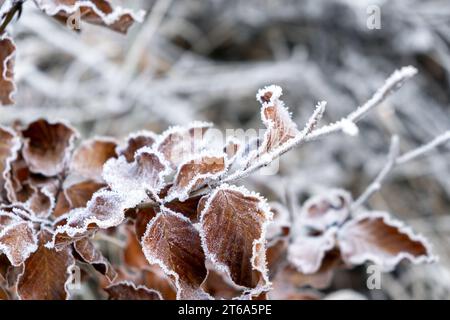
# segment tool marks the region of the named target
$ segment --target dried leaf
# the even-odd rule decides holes
[[[104,289],[109,295],[109,300],[162,300],[161,294],[155,290],[153,290],[141,285],[137,286],[133,283],[128,281],[124,281],[122,282],[116,283]]]
[[[406,259],[414,263],[432,262],[436,259],[431,253],[430,246],[424,237],[414,234],[412,230],[401,222],[390,217],[388,213],[374,211],[361,214],[347,223],[339,230],[338,237],[339,244],[343,260],[350,265],[358,265],[367,261],[371,261],[380,266],[386,271],[392,270],[401,260]]]
[[[5,254],[13,266],[18,266],[26,260],[31,254],[37,250],[37,240],[33,226],[31,222],[24,221],[19,218],[0,210],[0,218],[3,220],[0,226],[0,252]],[[5,217],[9,220],[6,224],[5,222]]]
[[[54,247],[58,250],[93,233],[99,228],[104,229],[120,225],[125,218],[124,212],[126,208],[124,198],[115,192],[105,190],[99,190],[87,204],[86,208],[81,208],[75,209],[68,213],[67,220],[65,224],[57,226],[52,242],[48,244],[48,247]]]
[[[134,162],[130,163],[122,156],[117,159],[111,159],[105,164],[103,176],[105,180],[112,190],[124,195],[130,208],[134,207],[145,199],[148,199],[148,192],[152,192],[153,195],[156,195],[164,185],[164,178],[168,173],[168,164],[162,158],[161,154],[153,152],[150,148],[143,147],[136,153]]]
[[[334,248],[336,244],[336,238],[337,228],[333,227],[321,234],[316,236],[310,235],[299,235],[295,237],[293,243],[289,246],[288,253],[288,261],[294,265],[300,273],[310,274],[317,272],[321,266],[326,253]]]
[[[258,91],[257,96],[257,100],[262,104],[261,115],[262,120],[267,129],[262,143],[258,151],[258,155],[261,155],[272,152],[299,134],[299,132],[295,123],[291,118],[291,116],[288,110],[284,105],[283,101],[279,99],[282,95],[282,91],[280,87],[272,85]]]
[[[144,147],[150,147],[156,142],[157,136],[153,132],[147,131],[141,131],[136,133],[130,134],[126,141],[126,145],[123,147],[117,148],[117,152],[119,156],[122,155],[126,158],[127,162],[133,162],[135,159],[135,153],[140,149]]]
[[[166,200],[169,201],[174,199],[178,199],[181,201],[186,201],[189,197],[190,192],[196,190],[207,183],[216,180],[225,173],[227,167],[225,161],[225,155],[219,156],[214,156],[202,155],[186,162],[180,165],[180,167],[176,175],[174,183],[170,190]]]
[[[329,190],[323,194],[315,196],[307,200],[303,206],[300,215],[294,228],[297,229],[302,227],[306,227],[321,231],[325,231],[329,226],[340,225],[350,216],[350,206],[352,202],[352,197],[347,191],[339,189],[335,189],[333,190]]]
[[[195,223],[198,222],[199,217],[198,214],[199,210],[198,212],[199,203],[203,196],[193,196],[184,201],[174,200],[165,204],[165,206],[173,211],[180,213],[191,220],[191,222]]]
[[[164,158],[169,162],[171,167],[175,169],[185,161],[202,151],[204,147],[204,134],[212,125],[208,123],[199,122],[195,122],[190,125],[185,127],[174,127],[163,133],[159,142],[156,147],[159,152],[163,154]]]
[[[207,271],[205,265],[205,256],[202,247],[199,233],[188,219],[181,215],[173,212],[168,209],[163,208],[161,212],[153,219],[149,223],[146,232],[142,238],[142,245],[144,253],[148,261],[152,264],[156,263],[169,275],[175,278],[176,283],[178,290],[177,297],[183,299],[190,298],[190,299],[204,295],[199,288],[207,275]]]
[[[102,173],[105,162],[111,158],[115,158],[117,156],[116,151],[117,144],[114,140],[106,138],[98,138],[84,141],[74,152],[70,166],[71,174],[75,174],[85,179],[94,180],[99,182],[103,182]]]
[[[18,295],[21,299],[28,300],[61,300],[68,299],[69,295],[66,289],[66,287],[71,278],[70,271],[74,264],[74,260],[69,247],[59,252],[45,247],[46,243],[51,240],[51,233],[43,229],[38,235],[39,241],[39,248],[25,261],[23,273],[19,277],[17,288]]]
[[[76,130],[61,122],[51,123],[41,119],[30,124],[22,133],[24,144],[22,153],[25,160],[28,165],[31,172],[41,174],[45,176],[55,176],[62,172],[68,163],[73,146],[74,141],[77,136]]]
[[[67,20],[73,18],[78,14],[81,20],[91,24],[105,26],[117,32],[126,33],[131,26],[136,22],[142,22],[145,12],[134,13],[133,11],[121,8],[122,7],[113,8],[109,0],[89,0],[85,1],[73,0],[34,0],[39,9],[43,10],[48,16],[54,16],[60,21],[67,23]]]
[[[243,188],[226,185],[222,185],[211,194],[201,214],[202,242],[208,256],[216,266],[230,275],[233,281],[238,285],[248,288],[256,288],[261,281],[265,284],[268,283],[265,254],[265,231],[267,223],[271,220],[272,214],[264,200],[257,195],[249,192]]]
[[[150,266],[142,250],[142,247],[133,227],[128,225],[126,227],[127,242],[123,252],[124,262],[129,266],[136,269],[140,270]]]
[[[152,288],[156,290],[160,293],[164,300],[175,300],[177,295],[177,291],[174,285],[172,280],[164,272],[158,265],[153,265],[148,267],[142,271],[143,277],[143,282],[147,287]]]
[[[8,128],[0,126],[0,200],[6,199],[6,192],[5,185],[6,181],[5,179],[5,175],[11,168],[11,162],[17,158],[21,143],[19,138],[14,131]]]
[[[117,273],[114,269],[110,263],[94,245],[90,239],[85,238],[80,240],[79,240],[74,243],[74,248],[83,261],[92,265],[96,270],[102,274],[107,278],[109,282],[113,282],[117,275]]]
[[[14,60],[16,49],[16,47],[12,39],[7,34],[2,34],[0,37],[0,105],[10,105],[14,104],[13,96],[16,90],[16,87],[13,79],[14,75]]]

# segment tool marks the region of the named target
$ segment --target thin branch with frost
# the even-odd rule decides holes
[[[297,137],[291,139],[274,152],[271,152],[260,157],[256,162],[246,169],[235,173],[222,180],[221,183],[226,183],[241,179],[247,176],[263,167],[267,166],[276,159],[285,153],[289,151],[295,147],[303,143],[308,135],[313,132],[318,123],[322,117],[325,111],[326,105],[326,101],[322,101],[317,104],[315,109],[301,133],[296,136]]]
[[[306,140],[313,140],[326,135],[339,131],[343,131],[350,134],[354,133],[356,127],[355,123],[362,119],[366,114],[379,105],[390,95],[402,87],[405,82],[411,78],[417,73],[417,69],[412,66],[408,66],[395,71],[385,82],[383,86],[373,95],[371,99],[344,118],[332,124],[323,127],[312,132],[306,138]]]
[[[449,130],[433,139],[432,141],[417,148],[403,154],[404,155],[399,156],[399,146],[398,137],[394,136],[391,141],[391,144],[387,162],[375,179],[358,198],[352,205],[352,211],[358,208],[362,205],[376,192],[380,189],[383,182],[388,175],[396,166],[404,164],[428,153],[440,145],[450,141],[450,130]]]

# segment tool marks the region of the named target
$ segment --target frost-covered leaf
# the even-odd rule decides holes
[[[29,187],[32,192],[29,198],[25,203],[25,207],[36,216],[40,218],[46,218],[50,216],[55,206],[56,199],[55,198],[59,188],[59,183],[58,179],[52,178],[44,178],[40,177],[34,179],[32,177],[29,181]]]
[[[5,254],[13,266],[18,266],[26,260],[33,252],[37,250],[37,238],[32,223],[23,220],[3,211],[0,211],[0,218],[2,223],[0,225],[0,252]]]
[[[238,287],[234,284],[232,282],[227,275],[222,272],[215,270],[211,267],[212,268],[208,268],[208,273],[207,277],[202,286],[205,291],[212,296],[217,299],[232,299],[238,297],[242,295],[242,289]]]
[[[199,195],[201,196],[195,196],[191,197],[184,201],[174,200],[164,204],[165,206],[173,211],[177,212],[188,218],[194,223],[198,221],[198,211],[199,203],[201,199],[203,196]]]
[[[262,121],[267,129],[263,140],[258,152],[259,155],[272,152],[299,134],[299,132],[295,123],[292,119],[288,110],[284,105],[283,101],[279,100],[282,94],[282,89],[277,86],[273,85],[257,91],[257,100],[262,104],[261,115]]]
[[[170,164],[173,169],[175,169],[185,161],[190,159],[195,155],[202,151],[205,143],[204,134],[211,127],[211,123],[195,122],[190,125],[185,127],[173,127],[163,133],[156,147],[158,151],[162,153],[164,157]]]
[[[287,208],[282,204],[278,202],[271,202],[269,205],[273,215],[273,221],[268,225],[266,235],[266,239],[271,240],[286,236],[290,233],[291,223],[290,214]]]
[[[157,265],[153,265],[146,268],[142,271],[143,282],[148,288],[152,288],[160,293],[164,300],[175,300],[177,295],[176,289],[172,281],[169,276],[165,274],[163,270]]]
[[[207,274],[205,263],[205,257],[201,242],[199,233],[190,221],[182,215],[173,212],[167,209],[163,208],[161,212],[153,219],[149,223],[146,232],[142,238],[142,246],[145,255],[151,265],[155,263],[162,267],[167,274],[174,278],[178,288],[177,297],[183,299],[191,299],[200,297],[206,295],[200,290],[200,286],[204,280]]]
[[[124,281],[117,283],[113,284],[105,289],[109,296],[109,300],[162,300],[161,294],[157,291],[146,287],[142,285],[137,286],[133,283],[129,281]]]
[[[141,131],[136,133],[130,134],[126,140],[125,146],[118,147],[117,150],[118,156],[123,155],[128,162],[133,162],[135,158],[135,153],[140,149],[144,147],[152,147],[158,137],[152,132],[148,131]]]
[[[219,156],[214,156],[202,155],[181,164],[179,169],[176,175],[174,183],[168,194],[167,200],[178,199],[183,202],[188,199],[190,193],[209,182],[217,179],[224,174],[227,169],[225,155]]]
[[[286,263],[287,253],[289,245],[289,237],[285,236],[281,236],[274,239],[268,243],[266,252],[267,266],[269,273],[269,279],[272,279],[278,272]]]
[[[80,182],[64,187],[63,190],[58,195],[53,213],[53,217],[58,217],[68,212],[73,209],[85,207],[90,199],[91,200],[94,194],[101,189],[105,187],[105,184],[90,180]]]
[[[28,300],[63,300],[69,297],[66,286],[70,280],[70,270],[74,264],[74,259],[69,247],[58,252],[53,249],[49,249],[45,247],[46,243],[51,240],[51,234],[46,230],[41,230],[38,236],[39,240],[39,248],[25,261],[23,273],[19,277],[17,288],[18,295],[21,299]]]
[[[136,13],[130,10],[121,8],[122,7],[113,8],[110,0],[34,0],[37,6],[49,16],[53,16],[60,21],[65,23],[72,16],[78,13],[82,21],[92,24],[105,26],[117,32],[126,33],[131,26],[136,22],[142,22],[145,13],[142,11]]]
[[[339,230],[338,239],[343,260],[350,265],[358,265],[370,260],[387,271],[392,270],[401,260],[406,259],[414,263],[432,262],[435,258],[431,253],[430,246],[424,237],[414,234],[412,230],[401,222],[392,218],[388,213],[374,211],[360,214],[355,218],[348,222]]]
[[[31,172],[41,174],[45,176],[53,176],[57,175],[63,171],[68,163],[73,146],[74,141],[78,134],[73,128],[61,122],[51,123],[45,120],[41,119],[30,124],[22,133],[24,144],[22,152],[25,160],[28,165]]]
[[[127,224],[126,228],[126,232],[127,238],[126,245],[123,251],[123,258],[126,265],[133,268],[138,269],[143,269],[149,266],[149,264],[142,250],[142,247],[133,227]]]
[[[222,185],[213,192],[207,201],[201,214],[202,242],[208,256],[216,266],[228,273],[236,284],[248,288],[255,288],[261,283],[268,284],[265,253],[265,231],[267,223],[271,220],[272,214],[264,200],[256,194],[251,193],[243,188],[239,188],[234,186]]]
[[[117,156],[116,151],[117,144],[114,140],[107,138],[97,138],[83,142],[75,151],[72,158],[70,168],[71,174],[75,174],[83,178],[103,182],[102,176],[103,166],[106,161]]]
[[[0,37],[0,105],[10,105],[14,104],[13,96],[16,90],[16,88],[13,77],[14,77],[14,60],[16,49],[15,45],[12,39],[6,34],[2,34]]]
[[[337,229],[334,227],[329,229],[322,234],[318,235],[298,235],[290,245],[288,251],[288,259],[290,263],[296,267],[298,271],[307,274],[314,273],[318,271],[327,252],[333,249],[336,244],[336,235]]]
[[[168,172],[168,164],[162,159],[162,155],[146,147],[144,147],[136,153],[134,162],[130,163],[122,156],[117,159],[111,159],[105,164],[104,168],[103,177],[111,189],[121,194],[125,195],[130,207],[134,207],[142,201],[148,198],[148,192],[152,192],[153,195],[156,195],[164,185],[164,177]]]
[[[93,242],[87,238],[79,240],[74,243],[74,248],[77,254],[81,257],[82,261],[92,265],[96,270],[102,274],[112,283],[117,276],[117,273],[114,269],[110,263],[103,255],[95,246]]]
[[[53,242],[48,244],[49,247],[55,246],[59,250],[71,243],[87,236],[93,233],[99,228],[104,229],[117,226],[122,223],[125,218],[124,212],[126,208],[126,202],[122,196],[114,192],[106,190],[99,190],[87,204],[85,208],[74,209],[68,213],[68,217],[65,223],[57,227],[53,238]]]
[[[6,199],[6,192],[5,185],[6,181],[5,175],[10,169],[11,163],[17,156],[21,145],[20,140],[16,133],[11,129],[4,127],[0,126],[0,200]]]
[[[351,196],[347,191],[339,189],[332,190],[329,190],[322,194],[313,197],[307,200],[303,206],[298,219],[297,219],[295,228],[307,227],[315,230],[324,231],[329,227],[335,225],[340,225],[349,217],[352,200]]]

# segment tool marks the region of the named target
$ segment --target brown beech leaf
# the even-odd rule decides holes
[[[30,124],[22,133],[24,144],[22,152],[25,160],[28,165],[31,172],[41,174],[45,176],[53,176],[57,175],[63,171],[68,163],[74,142],[78,135],[75,129],[61,122],[51,123],[45,120],[41,119]]]
[[[109,0],[53,0],[35,0],[36,5],[49,16],[53,16],[63,23],[70,23],[73,16],[79,14],[81,20],[91,24],[103,26],[107,27],[112,30],[122,33],[126,33],[131,26],[136,22],[142,22],[145,12],[141,11],[137,13],[120,7],[113,8]]]
[[[272,85],[258,91],[257,96],[257,100],[262,104],[261,115],[262,120],[267,129],[262,143],[258,151],[258,155],[272,152],[299,134],[296,123],[291,118],[291,116],[288,110],[284,105],[283,101],[279,99],[282,95],[282,91],[280,87]]]
[[[157,290],[150,289],[145,286],[141,285],[137,286],[133,283],[129,281],[123,281],[114,284],[104,289],[108,294],[110,300],[162,300],[161,294]]]
[[[41,218],[46,218],[50,216],[55,206],[56,199],[55,198],[59,188],[60,183],[58,179],[54,178],[44,178],[40,177],[37,179],[31,178],[28,182],[30,190],[32,191],[29,198],[25,203],[25,207],[28,211],[32,212],[34,216]]]
[[[5,288],[2,287],[2,285],[0,285],[0,300],[9,300],[9,296]]]
[[[219,156],[215,156],[201,155],[203,156],[198,156],[181,164],[179,169],[176,175],[174,183],[170,190],[166,200],[169,201],[174,199],[178,199],[181,201],[186,201],[189,197],[190,192],[195,190],[209,182],[217,179],[225,173],[227,167],[225,161],[225,155]]]
[[[92,199],[88,202],[85,208],[81,208],[75,209],[69,212],[65,223],[57,226],[52,243],[48,243],[48,247],[54,247],[58,250],[95,232],[98,228],[105,229],[117,226],[122,223],[125,218],[124,212],[126,208],[126,202],[122,196],[114,192],[106,190],[100,190],[94,194]]]
[[[163,270],[157,265],[153,265],[142,270],[143,284],[149,288],[155,289],[160,293],[164,300],[175,300],[177,295],[177,291],[172,281],[169,276],[165,274]]]
[[[68,202],[70,209],[85,207],[89,201],[98,190],[99,190],[106,186],[104,184],[89,180],[78,183],[76,183],[64,190],[64,194]]]
[[[148,192],[152,192],[153,195],[157,195],[160,190],[164,185],[164,177],[168,174],[169,170],[167,162],[163,160],[162,155],[144,146],[136,153],[134,162],[130,163],[122,156],[117,159],[111,159],[105,164],[104,168],[103,177],[111,189],[125,196],[130,208],[135,206],[144,200],[148,198]]]
[[[148,207],[150,208],[134,209],[137,215],[135,221],[135,232],[138,239],[140,240],[145,233],[147,228],[148,223],[155,217],[157,213],[153,207]]]
[[[126,140],[126,145],[121,147],[117,147],[117,152],[119,156],[122,155],[126,158],[127,162],[133,162],[135,158],[135,153],[140,149],[144,147],[151,147],[155,142],[157,138],[156,134],[152,132],[148,131],[141,131],[136,133],[130,134]]]
[[[13,79],[14,75],[14,60],[16,49],[16,47],[12,39],[7,34],[2,34],[0,37],[0,105],[10,105],[14,104],[13,96],[16,90],[16,87]]]
[[[202,286],[205,291],[216,299],[232,299],[240,296],[243,294],[242,289],[239,288],[234,284],[230,281],[228,276],[222,272],[215,270],[212,268],[208,268],[208,274],[206,279]]]
[[[51,233],[46,230],[41,230],[38,236],[39,240],[39,248],[25,261],[23,273],[19,277],[17,287],[17,293],[20,298],[24,300],[62,300],[70,298],[66,287],[71,278],[70,271],[75,262],[69,247],[59,252],[45,247],[46,243],[51,240]]]
[[[302,207],[299,218],[297,220],[294,229],[305,227],[320,231],[324,231],[329,227],[335,225],[340,225],[350,216],[350,206],[352,202],[352,197],[347,191],[339,189],[334,189],[332,190],[328,190],[323,194],[315,196],[307,200]]]
[[[200,152],[204,147],[204,133],[213,125],[209,123],[195,122],[190,125],[185,127],[173,127],[163,133],[160,140],[157,145],[157,150],[162,153],[165,159],[169,162],[171,167],[175,169],[182,163]]]
[[[150,266],[142,250],[142,247],[133,227],[134,226],[126,225],[126,232],[127,238],[126,245],[123,252],[123,258],[126,265],[133,268],[138,269],[143,269]]]
[[[0,200],[6,199],[5,178],[5,174],[10,170],[11,162],[17,158],[18,154],[21,144],[20,139],[13,130],[2,126],[0,126]]]
[[[184,201],[174,200],[167,203],[165,203],[165,208],[166,207],[187,217],[195,224],[198,220],[198,211],[199,203],[203,196],[201,195],[199,196],[193,196]]]
[[[0,219],[2,223],[0,225],[0,252],[5,254],[13,266],[18,266],[26,260],[31,254],[37,250],[37,240],[33,226],[31,222],[24,221],[21,219],[9,213],[0,210]]]
[[[269,242],[267,246],[266,257],[267,261],[267,265],[269,272],[269,279],[272,279],[282,268],[286,263],[287,254],[289,245],[289,237],[285,236],[280,236],[280,237]]]
[[[79,240],[74,243],[74,248],[77,254],[81,257],[82,261],[92,265],[96,270],[106,277],[109,282],[113,282],[116,277],[117,277],[117,273],[109,262],[95,246],[91,240],[87,238],[82,238],[84,239]]]
[[[272,214],[263,198],[244,189],[224,184],[215,190],[210,196],[205,205],[200,217],[202,243],[208,256],[218,268],[226,272],[236,284],[248,288],[256,288],[261,282],[264,286],[269,283],[267,273],[265,254],[265,231],[267,223],[271,220]]]
[[[205,256],[201,244],[200,236],[198,232],[191,222],[186,217],[162,207],[162,211],[155,218],[151,220],[143,237],[141,242],[143,249],[145,255],[150,264],[158,264],[169,276],[174,277],[178,290],[177,297],[181,299],[190,299],[197,298],[207,295],[199,289],[206,276],[207,272],[205,265]]]
[[[76,149],[73,155],[70,166],[71,174],[75,174],[86,179],[102,182],[103,180],[102,176],[103,166],[106,161],[117,156],[116,151],[117,143],[113,140],[109,138],[95,138],[84,142]]]
[[[406,259],[414,263],[432,262],[436,259],[431,253],[430,246],[424,237],[414,234],[412,230],[401,222],[392,218],[388,213],[384,212],[373,211],[360,214],[348,222],[339,230],[338,237],[339,245],[343,260],[350,265],[358,265],[367,261],[371,261],[380,266],[386,271],[392,270],[401,260]]]
[[[336,245],[336,238],[337,228],[333,227],[319,235],[304,235],[302,234],[295,237],[293,243],[290,244],[288,251],[288,260],[292,265],[296,267],[298,271],[307,274],[314,273],[318,271],[327,252],[333,249]]]

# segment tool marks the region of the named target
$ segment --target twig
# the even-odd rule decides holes
[[[383,86],[373,95],[371,99],[344,118],[335,123],[325,126],[314,131],[305,138],[309,141],[335,132],[345,130],[349,123],[355,123],[362,119],[367,113],[380,104],[391,94],[400,88],[407,80],[411,78],[417,73],[417,69],[411,66],[407,66],[395,71],[385,82]]]
[[[449,130],[433,139],[433,140],[400,156],[398,154],[399,147],[398,144],[398,139],[397,135],[392,138],[390,150],[387,162],[375,179],[358,198],[352,205],[352,210],[354,211],[367,201],[371,196],[381,188],[381,185],[387,176],[396,166],[404,164],[421,156],[426,154],[438,146],[445,143],[450,140],[450,130]]]
[[[324,101],[318,103],[313,114],[312,114],[302,132],[295,137],[284,144],[278,149],[273,152],[264,155],[258,158],[256,162],[246,169],[242,171],[238,171],[222,180],[221,183],[226,183],[241,179],[247,176],[261,168],[268,165],[277,158],[290,150],[306,141],[306,137],[312,132],[322,117],[325,111],[326,106],[326,102]]]

